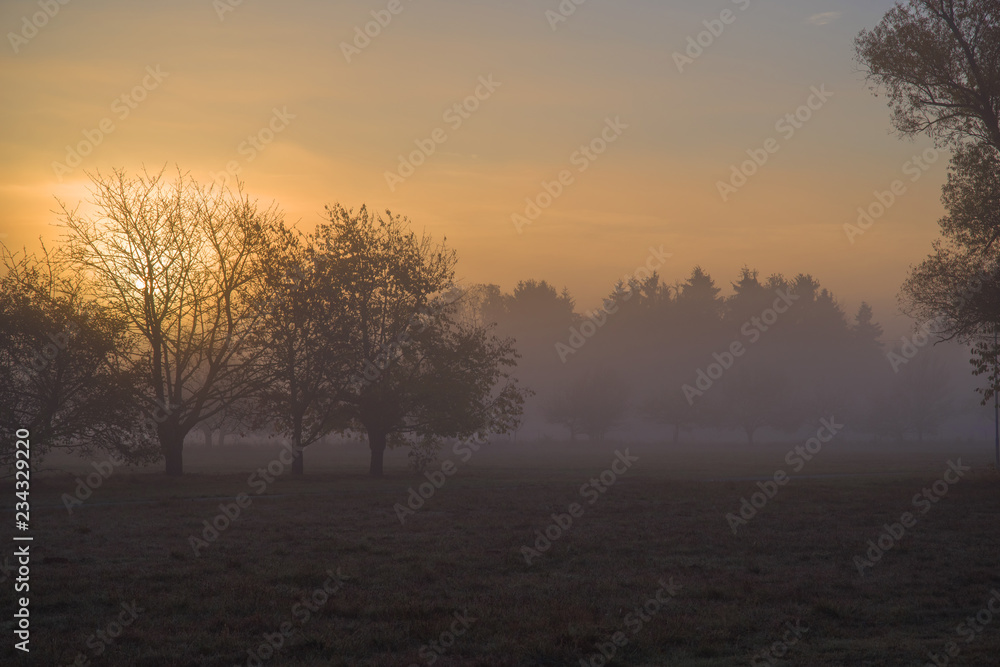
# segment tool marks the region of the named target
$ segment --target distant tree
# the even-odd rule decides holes
[[[548,423],[565,427],[569,433],[570,440],[575,441],[578,435],[582,433],[581,415],[572,402],[570,397],[565,389],[553,393],[543,407],[543,415]]]
[[[733,370],[721,383],[722,404],[719,409],[722,415],[722,424],[743,430],[749,445],[754,445],[756,433],[763,428],[773,428],[779,430],[793,430],[801,424],[800,413],[793,396],[791,383],[782,370],[759,364],[752,366],[741,366]]]
[[[695,333],[706,328],[714,327],[722,317],[725,305],[724,299],[719,296],[721,289],[715,285],[714,280],[700,266],[696,266],[687,280],[680,285],[677,298],[678,311],[681,316],[689,320],[689,331]]]
[[[509,374],[518,359],[511,340],[493,336],[490,328],[459,317],[461,291],[453,285],[455,252],[409,230],[408,221],[387,211],[385,216],[373,215],[363,206],[357,213],[336,205],[327,209],[328,221],[316,228],[316,274],[341,293],[347,336],[342,342],[354,371],[338,398],[350,422],[367,433],[371,452],[370,475],[382,476],[385,449],[392,444],[404,444],[407,438],[467,437],[506,432],[518,422],[526,393]]]
[[[502,299],[502,310],[498,322],[498,329],[502,334],[513,338],[524,361],[521,366],[523,370],[522,375],[527,375],[537,381],[542,380],[561,364],[558,353],[553,350],[556,343],[565,341],[570,334],[570,327],[576,323],[577,319],[574,313],[574,301],[565,289],[560,292],[545,280],[537,281],[533,279],[519,282],[512,293]]]
[[[579,433],[584,433],[593,441],[602,441],[610,430],[619,425],[627,414],[628,407],[627,386],[621,377],[614,371],[602,369],[585,373],[566,385],[551,401],[546,413],[550,422],[564,425],[568,428],[572,439]]]
[[[556,288],[544,280],[538,281],[532,279],[519,282],[505,304],[507,317],[513,321],[538,323],[549,322],[554,326],[558,326],[570,320],[573,314],[574,302],[565,288],[559,293]]]
[[[135,418],[134,388],[138,379],[134,371],[116,363],[116,350],[129,344],[127,328],[122,320],[88,296],[84,277],[70,271],[61,254],[42,250],[42,254],[14,253],[0,244],[0,260],[4,270],[0,280],[0,421],[12,431],[22,428],[29,430],[33,465],[39,464],[50,450],[73,450],[81,453],[106,452],[132,463],[146,462],[154,458],[149,435]],[[0,466],[13,465],[14,439],[8,436],[0,450]]]
[[[862,345],[877,349],[881,347],[881,338],[883,334],[883,329],[874,319],[874,312],[871,306],[867,302],[862,302],[855,317],[855,322],[852,326],[852,333],[855,339]]]
[[[753,316],[759,316],[762,311],[771,305],[774,299],[774,290],[761,283],[759,279],[759,271],[745,266],[741,270],[739,280],[732,284],[733,294],[726,299],[726,318],[738,327]]]
[[[93,213],[84,214],[61,203],[68,251],[76,269],[91,276],[96,296],[127,329],[130,345],[116,349],[118,363],[144,376],[136,397],[162,448],[167,475],[183,475],[183,451],[185,436],[200,423],[219,414],[253,394],[261,379],[253,374],[257,368],[247,356],[249,336],[257,324],[257,305],[261,297],[260,261],[265,239],[264,228],[279,218],[275,209],[262,210],[241,191],[213,191],[179,173],[175,182],[169,184],[161,173],[130,176],[118,169],[108,176],[91,175]]]
[[[641,410],[644,415],[656,422],[672,427],[671,443],[677,446],[680,442],[680,435],[683,431],[710,424],[712,417],[709,400],[704,397],[696,398],[689,403],[680,386],[672,385],[648,400],[641,406]]]

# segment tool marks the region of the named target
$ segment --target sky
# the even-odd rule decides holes
[[[58,236],[57,198],[72,206],[87,198],[88,172],[180,169],[203,181],[242,178],[250,195],[280,205],[287,220],[306,232],[320,220],[326,204],[392,210],[457,250],[461,281],[495,283],[509,291],[522,278],[545,279],[572,292],[580,310],[595,307],[619,279],[647,261],[652,248],[671,255],[659,271],[669,284],[683,279],[700,264],[726,289],[745,264],[765,275],[809,272],[831,290],[850,314],[866,299],[889,330],[902,327],[895,298],[909,268],[927,255],[938,230],[948,153],[935,154],[928,140],[907,141],[892,134],[885,97],[872,94],[854,58],[853,40],[861,29],[874,27],[893,3],[884,0],[818,1],[716,0],[711,2],[572,0],[373,0],[338,4],[316,0],[179,0],[171,3],[116,0],[6,0],[0,7],[6,43],[0,48],[0,83],[7,101],[0,109],[0,236],[12,247]],[[862,233],[848,233],[863,208],[877,212],[888,204]],[[734,169],[754,156],[745,181],[732,180]]]

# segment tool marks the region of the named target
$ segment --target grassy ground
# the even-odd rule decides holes
[[[599,648],[609,653],[618,634],[612,665],[745,665],[777,642],[795,640],[775,663],[758,658],[753,664],[824,665],[922,665],[953,640],[961,650],[951,665],[993,665],[1000,650],[1000,617],[959,635],[958,625],[985,607],[993,589],[1000,589],[1000,481],[983,465],[954,485],[924,515],[911,499],[943,475],[948,457],[929,454],[901,476],[795,478],[734,534],[725,517],[757,489],[755,480],[709,481],[677,473],[653,456],[643,457],[604,491],[582,496],[579,488],[611,465],[615,445],[591,450],[569,467],[476,457],[467,463],[449,452],[457,472],[402,524],[394,509],[421,480],[406,473],[397,457],[388,478],[373,482],[363,475],[363,452],[349,451],[339,472],[319,466],[302,481],[281,475],[261,495],[246,473],[211,474],[204,459],[182,480],[118,469],[70,516],[59,497],[74,490],[76,472],[37,477],[32,487],[31,653],[17,662],[44,665],[254,665],[266,635],[282,647],[260,665],[601,665]],[[917,522],[862,576],[853,560],[908,510]],[[241,492],[251,499],[238,518],[196,554],[190,542]],[[522,550],[574,502],[581,506],[571,525],[528,565]],[[0,662],[13,664],[12,581],[0,583],[4,636]],[[766,475],[785,464],[767,455],[722,472]],[[10,482],[0,486],[5,510],[14,503]],[[837,471],[832,459],[802,474]],[[254,462],[267,463],[274,453],[261,450]],[[704,462],[688,466],[688,472],[709,469]],[[885,470],[870,461],[863,470]]]

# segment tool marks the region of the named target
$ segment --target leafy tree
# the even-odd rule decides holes
[[[887,13],[876,28],[862,31],[855,41],[856,55],[874,89],[887,92],[894,128],[904,136],[927,134],[943,142],[955,145],[969,142],[987,144],[1000,151],[1000,5],[994,0],[909,0],[908,4],[898,4]]]
[[[419,237],[408,228],[408,221],[387,211],[385,216],[371,214],[364,206],[356,213],[337,205],[327,208],[328,220],[316,229],[314,266],[319,278],[342,292],[347,337],[340,341],[354,371],[338,398],[350,423],[367,432],[371,452],[370,475],[381,477],[386,446],[406,443],[406,437],[468,437],[512,429],[521,414],[525,393],[509,375],[517,360],[512,340],[496,338],[488,327],[458,316],[461,291],[453,285],[455,253],[425,235]]]
[[[903,286],[901,296],[906,312],[923,321],[935,321],[935,333],[943,339],[955,338],[965,341],[972,341],[984,335],[991,335],[1000,315],[1000,250],[996,242],[1000,229],[1000,154],[990,146],[970,145],[958,149],[952,162],[942,198],[947,213],[940,221],[943,239],[934,242],[934,252],[913,269]]]
[[[249,341],[250,355],[260,367],[264,381],[252,400],[247,403],[251,408],[248,421],[258,428],[265,423],[273,424],[292,440],[292,475],[304,474],[304,449],[332,432],[346,429],[347,420],[339,399],[348,378],[349,348],[344,342],[350,338],[349,321],[344,315],[345,299],[336,269],[338,265],[325,262],[318,254],[315,236],[302,236],[278,222],[268,230],[269,242],[262,268],[265,291],[258,315],[260,325],[251,333]]]
[[[129,334],[122,320],[87,296],[84,278],[69,271],[62,255],[44,250],[40,256],[13,252],[0,245],[0,258],[5,272],[0,277],[0,421],[12,428],[25,428],[31,432],[32,463],[38,465],[49,450],[103,451],[138,464],[152,459],[149,436],[135,418],[133,396],[137,375],[116,363],[116,350],[129,345]],[[13,440],[7,438],[0,453],[0,466],[13,464]]]
[[[875,29],[862,32],[856,40],[856,53],[874,89],[887,91],[894,128],[905,137],[927,134],[940,143],[956,148],[943,198],[948,214],[941,222],[944,239],[935,243],[933,253],[912,272],[903,288],[903,299],[909,311],[924,320],[940,321],[940,337],[971,340],[996,326],[1000,293],[995,246],[998,228],[1000,125],[1000,5],[994,0],[911,0],[890,10]]]
[[[264,229],[279,218],[274,208],[262,210],[241,191],[216,191],[201,186],[181,172],[171,184],[159,173],[130,176],[118,169],[107,176],[91,175],[93,213],[84,214],[61,203],[68,252],[76,268],[92,277],[94,294],[126,328],[130,344],[117,349],[118,364],[144,376],[136,397],[162,448],[167,475],[182,475],[184,437],[202,421],[212,418],[251,396],[260,383],[256,365],[247,357],[249,337],[255,326],[261,297],[260,264],[265,238]]]

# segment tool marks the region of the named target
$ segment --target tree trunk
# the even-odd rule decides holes
[[[178,432],[174,431],[167,434],[161,432],[160,436],[162,449],[165,461],[165,473],[169,476],[183,476],[183,442],[184,438]]]
[[[302,419],[296,419],[293,428],[293,449],[292,476],[303,476],[304,472],[304,451],[301,443],[302,439]]]
[[[171,418],[157,425],[157,434],[164,457],[166,476],[183,476],[183,455],[185,439],[191,429],[186,429]]]
[[[371,455],[369,475],[373,477],[383,477],[383,465],[384,453],[386,448],[387,436],[385,432],[369,430],[368,432]]]

